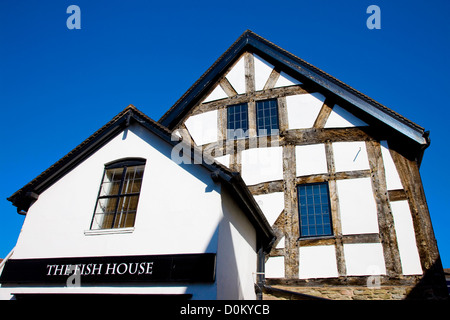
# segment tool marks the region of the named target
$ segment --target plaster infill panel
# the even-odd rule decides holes
[[[405,275],[412,275],[423,274],[415,236],[414,227],[408,202],[407,200],[406,200],[392,202],[390,203],[394,221],[396,235],[402,268],[402,273]]]
[[[286,100],[288,119],[288,129],[297,129],[312,128],[325,100],[325,96],[319,93],[314,93],[310,94],[303,94],[287,96]]]
[[[243,55],[231,69],[226,76],[227,79],[238,94],[243,94],[246,92],[245,73],[245,60]]]
[[[185,125],[189,132],[196,145],[199,146],[209,143],[216,142],[218,139],[218,127],[217,123],[218,111],[216,110],[211,111],[196,115],[190,117],[186,120]]]
[[[270,225],[273,225],[276,220],[284,208],[284,192],[277,192],[273,193],[253,196],[263,212]]]
[[[358,243],[356,244],[345,244],[343,245],[346,264],[347,275],[355,276],[378,275],[382,275],[386,274],[385,262],[384,259],[383,248],[381,243]]]
[[[380,144],[383,161],[385,171],[387,190],[404,189],[400,179],[399,175],[392,157],[390,153],[387,141],[383,140],[385,141],[380,141]]]
[[[338,277],[338,273],[336,257],[336,251],[334,245],[325,245],[321,246],[307,246],[299,248],[299,279],[318,278],[323,278]]]
[[[325,148],[325,144],[314,144],[312,145],[304,145],[295,147],[296,166],[296,176],[303,176],[315,174],[322,174],[328,172]]]
[[[330,114],[324,127],[327,128],[337,128],[354,127],[367,126],[367,123],[366,123],[360,119],[344,109],[338,105],[334,105],[331,113]]]
[[[262,182],[279,180],[283,179],[283,162],[282,147],[271,147],[269,148],[255,148],[242,151],[242,169],[241,174],[243,179],[247,185],[254,185]]]
[[[354,171],[370,169],[366,147],[365,141],[355,141],[353,142],[336,142],[332,143],[333,152],[334,156],[334,160],[336,172]]]
[[[379,233],[378,222],[377,209],[374,197],[370,178],[360,178],[358,179],[354,179],[338,180],[336,181],[342,230],[343,235],[356,234],[362,234]]]

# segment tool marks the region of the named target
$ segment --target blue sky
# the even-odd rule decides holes
[[[15,245],[24,217],[5,199],[66,154],[128,105],[133,104],[156,121],[247,28],[253,31],[323,70],[431,131],[431,145],[425,152],[421,173],[433,224],[444,267],[450,267],[450,227],[447,160],[450,156],[447,139],[449,131],[448,120],[450,115],[446,95],[448,91],[450,26],[447,22],[450,2],[445,0],[415,1],[348,0],[290,1],[177,1],[154,2],[133,0],[125,1],[47,1],[1,0],[0,6],[0,106],[3,116],[1,129],[3,155],[0,159],[4,172],[0,192],[0,257],[5,257]],[[70,30],[66,27],[67,7],[73,3],[81,8],[81,30]],[[370,30],[366,27],[367,7],[374,4],[381,8],[381,30]]]

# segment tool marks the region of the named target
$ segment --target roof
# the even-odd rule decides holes
[[[246,51],[254,51],[270,59],[292,73],[309,80],[336,96],[359,108],[360,110],[384,123],[421,145],[428,146],[429,142],[428,134],[423,128],[392,110],[330,75],[251,31],[247,29],[231,46],[185,93],[158,121],[168,128],[173,129],[204,95],[217,80],[232,64],[238,58]]]
[[[34,201],[36,201],[41,193],[100,148],[122,131],[132,123],[138,123],[161,139],[174,146],[180,143],[186,143],[180,139],[173,141],[172,132],[157,122],[147,116],[131,104],[115,117],[54,164],[8,198],[21,214],[25,214]],[[255,227],[259,235],[262,236],[261,242],[265,250],[269,250],[275,237],[273,231],[261,210],[242,179],[239,173],[232,171],[204,155],[201,164],[197,164],[198,161],[197,156],[193,165],[200,165],[210,171],[212,176],[213,180],[221,182],[231,193],[234,199]],[[194,159],[194,154],[202,151],[197,151],[189,145],[185,150],[191,150],[191,159]]]

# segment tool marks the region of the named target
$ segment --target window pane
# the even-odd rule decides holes
[[[120,198],[119,205],[117,211],[116,218],[114,222],[114,228],[122,228],[126,226],[128,220],[128,226],[132,226],[134,225],[129,225],[131,221],[134,224],[134,217],[136,212],[138,201],[139,196],[127,196]],[[127,216],[130,215],[130,217]]]
[[[122,190],[122,194],[139,193],[140,191],[142,180],[144,170],[144,166],[134,166],[136,167],[131,167],[127,168],[126,174]]]
[[[301,237],[330,235],[332,234],[329,195],[327,183],[320,183],[316,184],[311,184],[299,185],[297,188],[298,193],[300,234]]]
[[[243,138],[248,137],[248,105],[245,103],[240,104],[227,107],[227,139],[232,140],[236,138]]]
[[[114,169],[109,169],[105,171],[105,173],[101,189],[100,196],[113,195],[114,195],[118,194],[120,186],[121,180],[122,180],[123,168],[116,168]]]
[[[257,126],[258,132],[258,136],[277,134],[279,129],[278,118],[278,107],[276,99],[270,99],[272,100],[256,101]]]
[[[113,220],[117,202],[117,198],[107,198],[103,199],[99,199],[97,204],[93,222],[92,229],[100,229],[111,228]]]

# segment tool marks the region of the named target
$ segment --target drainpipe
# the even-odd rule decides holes
[[[263,248],[261,246],[258,251],[257,256],[257,262],[256,283],[255,287],[256,295],[256,299],[258,300],[262,300],[263,298],[263,290],[265,283],[265,256]]]

